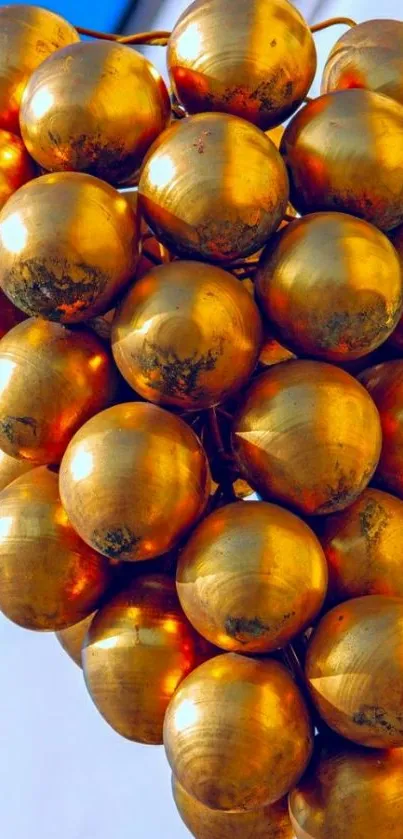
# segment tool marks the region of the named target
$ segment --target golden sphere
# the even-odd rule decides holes
[[[401,652],[403,644],[403,599],[372,595],[350,600],[334,608],[322,618],[308,647],[306,663],[306,675],[314,703],[325,723],[339,734],[363,746],[382,748],[398,747],[403,746],[403,717],[402,708],[403,686],[403,661]]]
[[[403,811],[403,749],[373,750],[352,747],[345,744],[321,754],[289,797],[289,809],[292,825],[297,839],[368,839],[372,837],[379,839],[400,839],[402,833]]]
[[[18,478],[1,493],[0,518],[0,609],[9,619],[25,628],[39,630],[57,630],[76,623],[93,611],[109,584],[111,571],[108,561],[87,546],[74,531],[59,498],[57,472],[47,467],[39,467]]]
[[[213,810],[207,807],[188,794],[173,774],[172,779],[172,790],[175,803],[184,824],[197,839],[293,839],[293,831],[288,813],[287,802],[286,798],[257,810],[236,813]]]
[[[284,646],[312,623],[323,605],[327,586],[327,566],[325,556],[313,531],[300,519],[289,511],[265,502],[238,502],[219,508],[200,523],[181,552],[177,569],[177,589],[182,608],[196,630],[213,644],[229,651],[252,653],[269,652]]]
[[[330,53],[325,66],[322,79],[322,92],[355,88],[364,88],[386,95],[403,104],[403,21],[378,19],[363,22],[349,29],[335,44]]]
[[[239,281],[221,268],[197,262],[176,261],[154,268],[132,287],[118,309],[112,328],[112,349],[117,366],[128,383],[143,397],[153,402],[185,409],[201,409],[215,405],[229,397],[247,383],[257,363],[262,335],[260,315],[255,303]]]
[[[271,659],[254,659],[233,653],[227,653],[211,659],[199,667],[182,683],[170,703],[166,714],[164,728],[164,745],[172,771],[187,792],[203,804],[215,810],[255,810],[280,799],[296,784],[309,762],[312,752],[313,734],[308,712],[301,694],[292,677],[283,665]]]
[[[79,40],[79,36],[74,27],[61,17],[46,9],[29,5],[8,5],[0,7],[1,50],[0,55],[0,128],[19,133],[19,112],[22,96],[27,83],[33,71],[53,52]]]
[[[197,256],[210,261],[224,263],[257,251],[277,228],[283,218],[288,200],[288,182],[286,170],[280,154],[268,137],[256,127],[236,117],[223,114],[200,114],[173,124],[154,144],[143,165],[139,185],[139,206],[147,221],[159,240],[171,250],[185,257]]]
[[[241,117],[265,129],[277,125],[296,110],[308,92],[316,73],[316,49],[309,27],[299,11],[287,0],[226,0],[195,0],[184,12],[176,23],[168,44],[167,62],[171,83],[177,97],[189,113],[220,111]]]
[[[89,319],[108,310],[117,294],[122,291],[134,275],[138,248],[136,217],[125,198],[109,185],[89,175],[77,173],[58,173],[45,175],[25,185],[10,198],[0,214],[0,285],[11,301],[28,314],[41,316],[66,323],[75,323]]]
[[[137,561],[159,556],[175,546],[204,511],[209,497],[210,476],[207,458],[197,436],[183,420],[154,405],[134,402],[115,406],[95,416],[79,430],[69,445],[62,462],[60,474],[61,498],[76,529],[85,542],[109,558]]]
[[[341,602],[351,598],[374,594],[403,597],[403,578],[400,559],[401,547],[401,535],[403,531],[403,502],[388,493],[372,488],[367,488],[356,502],[347,509],[326,519],[320,538],[329,565],[329,597],[334,602]]]
[[[20,137],[7,131],[0,129],[0,210],[13,193],[28,181],[34,178],[36,174],[34,165]],[[1,20],[1,7],[0,9],[0,22]]]
[[[27,318],[27,316],[12,303],[0,288],[0,339],[4,337],[13,327]]]
[[[38,67],[29,80],[22,102],[20,118],[22,135],[29,152],[40,165],[50,171],[79,171],[88,173],[115,184],[130,182],[138,169],[149,147],[166,126],[170,118],[170,102],[165,83],[153,65],[134,49],[115,42],[101,40],[73,44],[54,54]]]
[[[403,130],[403,106],[388,97],[366,90],[353,89],[326,94],[306,105],[293,119],[286,129],[281,146],[290,176],[292,203],[301,214],[330,210],[342,211],[362,218],[387,231],[403,222],[403,151],[401,141]]]
[[[29,460],[35,464],[58,463],[69,441],[77,429],[92,415],[108,405],[116,393],[117,379],[113,362],[103,343],[89,330],[81,329],[71,330],[61,325],[38,319],[28,319],[11,330],[0,342],[0,446],[8,455]]]
[[[100,609],[92,623],[84,645],[82,657],[86,685],[98,710],[115,731],[127,738],[137,742],[157,745],[162,743],[163,721],[168,704],[182,679],[195,667],[215,652],[196,634],[183,613],[176,594],[174,581],[167,576],[153,574],[135,578],[129,587],[117,595]]]
[[[28,461],[15,458],[0,450],[0,492],[4,489],[17,478],[34,468],[34,465]]]
[[[403,498],[403,359],[398,359],[379,364],[366,370],[360,374],[359,378],[361,382],[368,391],[375,403],[379,412],[382,426],[382,451],[376,474],[377,478],[385,488]]]
[[[351,376],[339,368],[319,362],[304,360],[297,360],[273,366],[259,376],[251,385],[236,416],[233,431],[233,442],[235,453],[244,476],[263,498],[273,498],[292,506],[309,515],[331,513],[349,506],[358,497],[368,484],[378,463],[381,447],[381,427],[378,413],[372,400],[361,385]]]
[[[359,358],[380,346],[394,330],[401,316],[403,304],[403,273],[398,253],[385,235],[367,222],[346,214],[329,212],[312,214],[291,223],[270,241],[262,255],[256,275],[255,286],[261,308],[281,341],[297,353],[335,362]]]
[[[63,649],[76,664],[82,668],[82,652],[83,644],[96,612],[93,612],[81,621],[56,633],[56,637]]]

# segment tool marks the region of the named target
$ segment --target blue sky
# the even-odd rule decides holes
[[[42,2],[39,0],[37,4],[54,11],[67,18],[71,23],[89,28],[108,30],[112,30],[119,19],[122,11],[127,4],[123,0],[93,0],[93,2],[86,0],[79,2],[79,0],[55,0],[55,2]],[[6,2],[0,2],[0,6],[9,4]],[[19,0],[23,5],[26,0]]]

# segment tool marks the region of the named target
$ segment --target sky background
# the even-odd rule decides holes
[[[130,743],[113,732],[97,713],[85,689],[81,672],[62,650],[52,634],[38,634],[21,630],[0,616],[0,836],[4,839],[145,839],[185,839],[190,836],[179,819],[171,799],[170,774],[162,748],[147,747]],[[112,30],[124,7],[122,2],[60,0],[56,3],[43,3],[66,17],[77,25]],[[387,0],[381,5],[373,0],[327,0],[314,21],[340,13],[361,20],[375,17],[402,18],[402,0]],[[157,27],[171,28],[179,14],[187,4],[187,0],[166,0],[154,22]],[[333,43],[344,30],[335,29],[317,36],[320,64]],[[314,0],[300,0],[299,7],[308,17],[316,4]],[[155,49],[149,53],[163,71],[164,51]]]

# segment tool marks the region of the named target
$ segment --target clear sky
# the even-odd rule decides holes
[[[48,0],[48,2],[42,2],[38,0],[37,5],[47,8],[60,14],[68,19],[71,23],[89,28],[109,30],[113,30],[116,23],[119,20],[120,14],[127,4],[122,0],[82,0]],[[0,6],[7,5],[7,2],[0,2]],[[27,0],[18,0],[21,5]]]

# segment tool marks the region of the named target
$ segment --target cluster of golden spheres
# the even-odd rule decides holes
[[[138,743],[164,744],[173,773],[173,794],[182,819],[197,839],[401,839],[403,813],[403,579],[400,547],[403,518],[403,22],[373,21],[351,27],[332,49],[323,73],[321,97],[306,99],[317,68],[313,32],[289,0],[194,0],[166,39],[172,98],[156,68],[128,45],[140,37],[81,40],[76,29],[57,15],[29,5],[0,7],[0,610],[21,627],[57,632],[60,643],[84,672],[87,687],[98,711],[119,734]],[[255,490],[262,500],[239,501]]]

